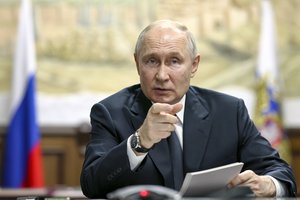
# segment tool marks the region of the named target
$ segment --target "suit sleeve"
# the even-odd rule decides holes
[[[238,128],[240,135],[239,141],[240,157],[241,161],[245,163],[243,170],[249,169],[254,171],[257,175],[269,175],[275,178],[287,186],[289,196],[296,196],[296,184],[294,176],[291,168],[285,161],[281,159],[277,151],[271,147],[270,143],[263,137],[257,129],[252,121],[249,116],[244,102],[241,99],[238,103],[238,117],[237,115],[238,123]]]
[[[98,103],[93,106],[91,110],[91,120],[92,128],[90,141],[87,146],[85,155],[85,159],[82,170],[80,180],[82,190],[85,195],[90,198],[105,198],[106,194],[116,188],[131,184],[130,183],[130,177],[132,174],[127,155],[126,144],[127,140],[121,140],[117,134],[110,114],[104,105]]]

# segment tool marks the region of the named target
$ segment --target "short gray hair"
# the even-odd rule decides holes
[[[188,45],[191,55],[192,59],[193,58],[195,57],[197,53],[197,49],[196,42],[193,35],[188,29],[186,26],[178,22],[173,21],[169,20],[158,20],[160,21],[156,21],[150,24],[142,30],[137,40],[135,48],[135,54],[138,55],[139,51],[140,51],[143,44],[144,37],[147,32],[153,28],[157,26],[159,26],[163,24],[168,24],[181,31],[186,33],[186,36],[188,41]]]

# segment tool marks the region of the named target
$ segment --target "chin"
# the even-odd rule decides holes
[[[154,97],[152,100],[153,102],[158,103],[164,103],[173,104],[175,100],[170,98],[160,97]]]

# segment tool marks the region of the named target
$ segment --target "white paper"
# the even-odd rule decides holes
[[[234,163],[206,170],[195,172],[187,173],[180,191],[181,196],[186,197],[198,197],[205,196],[215,191],[217,191],[225,188],[228,183],[237,175],[239,174],[242,168],[244,163],[239,162],[235,162],[237,163]]]

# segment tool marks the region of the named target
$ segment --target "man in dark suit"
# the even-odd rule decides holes
[[[296,196],[296,183],[291,169],[286,162],[280,159],[279,155],[261,135],[249,117],[248,113],[243,100],[227,95],[206,89],[190,86],[190,80],[196,73],[200,59],[193,37],[185,26],[176,22],[165,20],[161,20],[153,23],[144,29],[138,38],[134,56],[140,80],[140,84],[126,88],[94,105],[91,111],[91,139],[86,149],[86,154],[81,176],[81,185],[83,193],[89,198],[98,198],[105,197],[107,193],[128,185],[149,184],[161,185],[179,190],[185,173],[202,170],[236,162],[244,162],[243,171],[229,183],[228,187],[243,185],[250,187],[257,197]],[[172,164],[177,157],[173,156],[170,138],[176,138],[183,160]],[[176,170],[184,173],[177,178]],[[181,164],[182,162],[182,169],[175,169]]]

